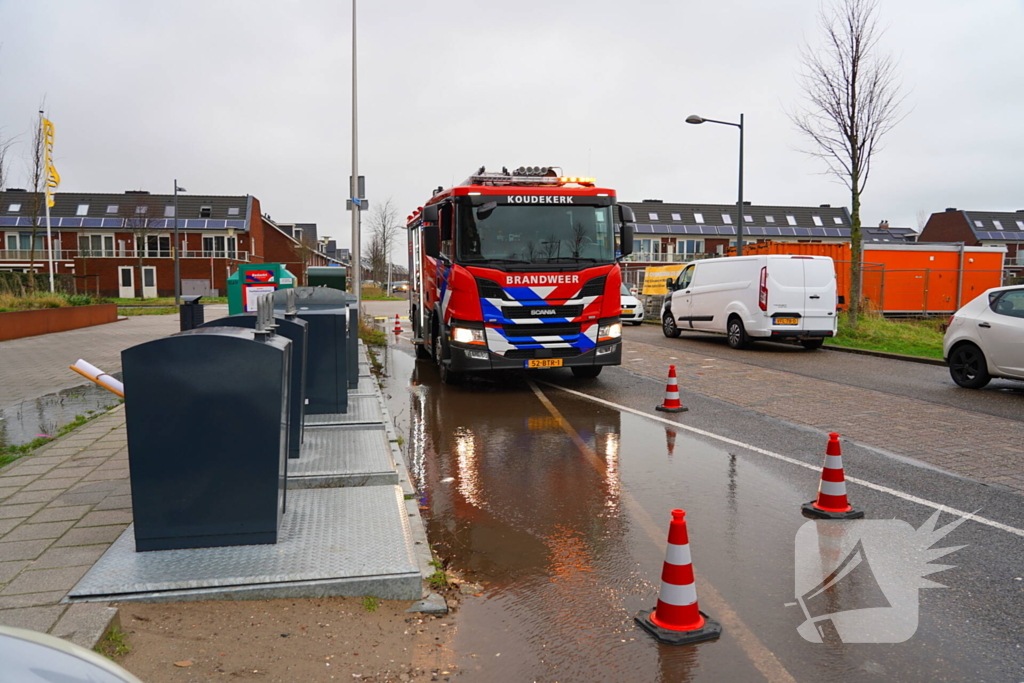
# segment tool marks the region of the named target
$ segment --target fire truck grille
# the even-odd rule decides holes
[[[545,306],[539,305],[533,306],[502,307],[502,315],[508,319],[539,318],[555,317],[564,318],[574,318],[582,315],[583,305]]]
[[[530,359],[539,357],[548,358],[565,358],[578,356],[583,352],[579,349],[575,348],[558,348],[556,349],[511,349],[505,352],[504,357],[510,359]]]
[[[606,276],[603,275],[589,280],[583,287],[580,293],[581,297],[599,296],[603,294],[606,282]]]
[[[504,336],[511,337],[561,336],[577,336],[580,332],[580,324],[576,323],[549,323],[541,324],[503,325]]]
[[[508,298],[499,284],[492,280],[477,277],[476,282],[481,298],[492,299],[507,300]]]

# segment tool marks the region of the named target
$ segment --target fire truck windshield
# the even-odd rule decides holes
[[[491,203],[480,206],[459,206],[456,233],[458,247],[457,258],[462,263],[484,262],[541,264],[546,263],[570,263],[574,261],[605,263],[612,262],[614,255],[614,238],[611,206],[510,206]]]

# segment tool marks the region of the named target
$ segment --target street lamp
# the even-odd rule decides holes
[[[178,192],[187,192],[185,188],[179,186],[176,179],[174,181],[174,275],[175,305],[180,307],[181,301],[180,272],[180,248],[179,235],[178,202],[177,198]],[[211,288],[213,284],[211,281]]]
[[[743,250],[743,225],[744,221],[743,194],[743,128],[744,116],[741,112],[739,122],[740,123],[736,123],[707,119],[697,115],[691,115],[686,118],[686,122],[692,124],[701,124],[705,122],[715,123],[737,127],[740,133],[739,144],[739,179],[738,183],[737,224],[736,255],[741,257]]]

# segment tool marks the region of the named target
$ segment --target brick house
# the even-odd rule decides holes
[[[175,218],[174,195],[155,195],[145,191],[128,191],[122,194],[98,193],[55,193],[51,217],[55,273],[73,274],[77,290],[109,297],[170,296],[174,294],[173,239]],[[226,278],[239,263],[277,262],[285,264],[303,282],[305,265],[326,265],[331,261],[315,241],[301,242],[263,213],[258,199],[250,195],[228,196],[178,194],[178,231],[180,243],[180,273],[183,293],[225,294]],[[33,207],[43,206],[34,193],[9,188],[0,194],[0,270],[49,272],[45,218],[32,219]]]
[[[737,228],[736,204],[667,203],[660,200],[649,199],[641,202],[620,202],[633,210],[636,220],[634,235],[634,253],[626,260],[643,263],[683,262],[698,258],[725,254],[726,248],[735,243]],[[823,204],[817,207],[753,205],[746,201],[742,217],[745,244],[753,244],[767,241],[841,243],[849,241],[851,220],[846,208]],[[914,231],[907,228],[890,228],[886,222],[875,228],[862,228],[864,241],[913,241]]]
[[[969,211],[948,208],[943,212],[933,213],[929,218],[921,234],[921,241],[963,243],[967,246],[1005,246],[1007,251],[1004,263],[1006,268],[1024,269],[1024,209],[1013,212]]]

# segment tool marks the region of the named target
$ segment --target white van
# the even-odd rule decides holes
[[[830,257],[793,255],[758,255],[698,260],[686,266],[677,278],[668,282],[669,293],[662,307],[662,330],[667,337],[678,337],[682,330],[694,330],[727,334],[729,347],[740,349],[753,340],[789,341],[798,342],[808,349],[816,349],[837,332],[837,291],[834,264]]]

